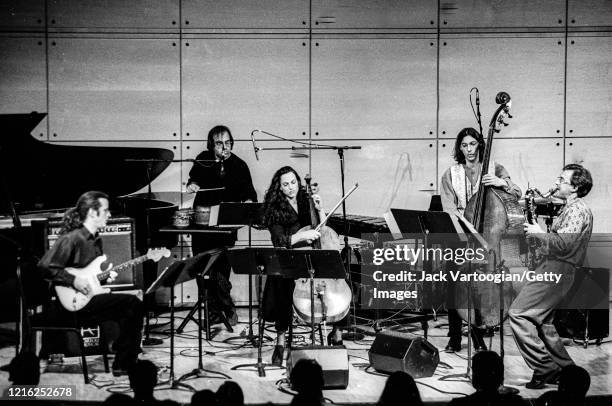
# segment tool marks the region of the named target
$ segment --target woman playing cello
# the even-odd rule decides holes
[[[285,166],[276,171],[264,199],[264,206],[263,223],[270,230],[272,243],[275,247],[294,248],[307,245],[320,238],[320,232],[313,230],[298,231],[303,227],[311,225],[310,206],[306,191],[301,187],[301,179],[295,170],[289,166]],[[263,315],[265,320],[275,322],[275,328],[277,333],[275,349],[272,357],[272,364],[278,365],[282,364],[285,342],[285,334],[292,320],[293,293],[295,285],[294,280],[269,276],[266,281],[263,299]],[[311,196],[320,217],[322,217],[321,200],[317,194]],[[334,328],[332,335],[341,337],[339,329]],[[336,339],[334,343],[340,341]]]

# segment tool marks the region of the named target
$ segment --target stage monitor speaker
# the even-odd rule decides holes
[[[588,268],[584,267],[576,270],[574,283],[567,295],[565,305],[555,312],[554,324],[560,336],[583,341],[585,347],[589,340],[601,340],[609,335],[609,268]]]
[[[102,239],[104,253],[108,258],[107,263],[118,265],[134,258],[135,252],[135,232],[134,219],[127,217],[118,217],[109,219],[106,226],[98,233]],[[129,269],[127,269],[119,273],[117,279],[111,284],[104,285],[114,290],[138,289],[142,288],[142,264]],[[62,226],[62,222],[60,218],[52,218],[43,221],[47,223],[42,228],[46,238],[46,245],[45,250],[51,248],[57,240]]]
[[[290,377],[291,371],[296,363],[301,359],[314,359],[321,365],[323,372],[324,389],[343,389],[347,387],[349,379],[348,360],[348,354],[347,349],[343,346],[310,346],[306,347],[291,348],[287,361],[287,373]]]
[[[371,366],[376,370],[382,372],[389,373],[397,371],[402,371],[408,373],[414,378],[429,377],[433,375],[439,362],[439,353],[437,348],[423,338],[411,334],[392,331],[383,331],[377,335],[368,353]]]

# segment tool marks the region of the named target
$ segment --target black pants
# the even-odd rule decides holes
[[[463,320],[454,306],[460,305],[459,304],[455,297],[455,289],[458,288],[456,283],[449,283],[447,293],[447,304],[449,328],[448,337],[456,343],[460,345],[462,338],[462,326]],[[484,345],[483,331],[479,328],[471,327],[471,334],[475,347],[483,347]]]
[[[137,359],[137,355],[141,352],[141,345],[144,310],[142,302],[135,295],[116,293],[109,293],[94,296],[88,304],[78,312],[72,313],[79,324],[97,324],[106,321],[116,321],[119,325],[119,336],[113,345],[116,355],[114,365],[116,367],[127,367]]]
[[[199,289],[208,289],[208,296],[213,307],[228,314],[234,311],[235,305],[231,297],[231,290],[232,286],[230,280],[231,267],[228,261],[226,253],[224,251],[211,267],[208,274],[209,280],[202,280],[198,279]],[[234,240],[226,240],[218,239],[211,240],[210,238],[199,236],[196,234],[192,234],[192,248],[193,256],[211,249],[234,245]]]
[[[293,292],[295,287],[295,283],[293,279],[284,278],[277,276],[268,276],[266,280],[263,295],[263,317],[265,321],[275,322],[275,327],[276,331],[287,331],[292,321],[293,307]]]

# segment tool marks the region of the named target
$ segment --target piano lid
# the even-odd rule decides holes
[[[0,213],[9,214],[9,195],[18,205],[18,211],[48,210],[73,206],[79,196],[89,190],[99,190],[107,193],[112,197],[134,193],[148,184],[146,163],[125,161],[131,159],[152,159],[170,161],[175,157],[172,150],[157,148],[103,147],[57,145],[36,140],[30,134],[47,113],[34,113],[28,114],[0,115],[0,181]],[[151,162],[150,181],[152,181],[169,166],[169,162]]]

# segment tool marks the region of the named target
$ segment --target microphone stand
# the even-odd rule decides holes
[[[476,102],[475,100],[476,106],[476,117],[479,127],[479,132],[482,136],[483,132],[482,125],[482,121],[480,109],[480,103],[479,92],[478,88],[475,87],[471,89],[474,90],[475,88],[476,97],[475,95]],[[470,94],[471,96],[471,91]]]
[[[209,160],[195,160],[191,159],[179,160],[174,160],[150,158],[146,158],[142,159],[125,159],[124,162],[145,163],[145,168],[147,187],[146,199],[149,205],[153,199],[151,173],[154,163],[192,162],[209,162]],[[149,308],[151,304],[151,300],[150,297],[144,296],[145,312],[145,325],[144,329],[145,333],[145,337],[143,338],[142,345],[147,346],[159,345],[163,343],[163,340],[158,338],[150,337],[150,319]],[[146,227],[145,239],[147,248],[151,248],[152,243],[150,217],[150,207],[145,209],[145,229]],[[147,268],[147,265],[143,263],[143,268]],[[157,270],[157,264],[153,265]]]
[[[255,153],[257,158],[257,152],[267,150],[284,150],[299,151],[306,150],[310,151],[314,149],[329,150],[337,150],[340,166],[340,175],[342,196],[345,196],[345,165],[344,154],[345,150],[361,149],[361,146],[337,146],[307,143],[303,142],[297,142],[303,146],[279,147],[256,147],[253,135],[256,132],[260,132],[282,140],[295,143],[296,141],[292,140],[261,130],[253,130],[251,136]],[[346,275],[348,275],[348,282],[351,293],[351,304],[353,308],[353,320],[356,320],[356,308],[355,297],[353,290],[352,278],[350,266],[351,266],[351,251],[348,242],[348,238],[349,226],[346,215],[346,208],[345,201],[342,201],[342,215],[344,226],[344,252],[346,253],[345,266]],[[350,316],[346,323],[353,326],[353,331],[342,335],[344,339],[356,341],[363,339],[363,335],[356,332],[354,323],[350,323]]]
[[[344,243],[344,251],[346,256],[345,261],[345,270],[348,277],[348,283],[351,293],[351,301],[353,321],[356,321],[356,308],[355,297],[353,289],[351,270],[351,250],[348,241],[349,226],[346,215],[346,208],[345,199],[342,202],[342,215],[344,227],[343,237]],[[340,166],[340,175],[342,196],[345,195],[345,158],[344,154],[345,150],[361,149],[361,146],[332,146],[320,145],[316,145],[300,147],[291,147],[291,150],[314,149],[325,149],[336,150],[338,155]],[[355,323],[350,323],[350,315],[347,321],[347,328],[352,330],[342,335],[342,338],[348,340],[355,341],[363,339],[363,334],[357,332],[355,328]]]
[[[151,298],[145,296],[145,336],[141,344],[145,346],[159,345],[163,343],[163,340],[158,338],[150,337],[150,314],[149,310]],[[147,193],[147,201],[151,203],[152,199],[151,173],[153,162],[148,160],[145,167],[146,169]],[[152,243],[150,224],[150,208],[145,209],[146,246],[151,249],[151,241]],[[157,263],[153,266],[157,269]],[[148,265],[143,264],[143,268]]]

